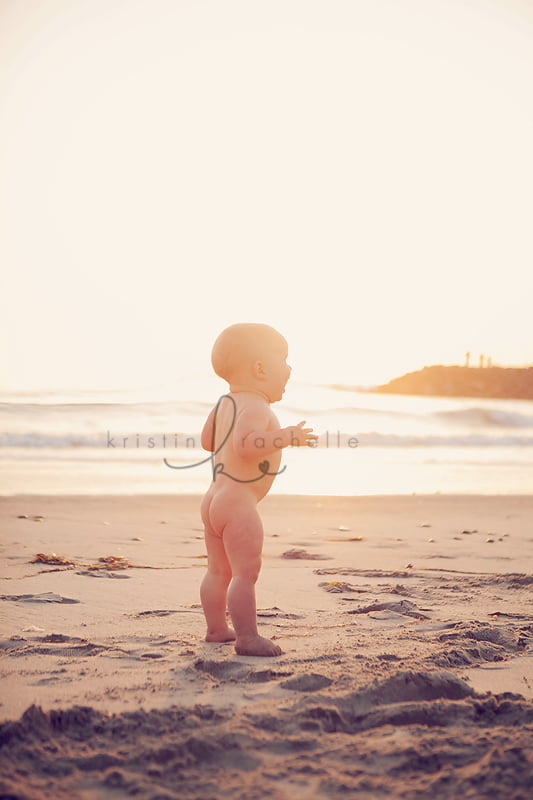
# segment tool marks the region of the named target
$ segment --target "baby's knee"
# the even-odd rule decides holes
[[[231,570],[228,565],[222,564],[209,564],[208,568],[208,572],[217,577],[228,581],[231,580],[232,575]]]
[[[255,584],[257,581],[260,573],[262,562],[260,558],[251,560],[247,563],[241,566],[239,570],[239,577],[240,577],[247,581]]]

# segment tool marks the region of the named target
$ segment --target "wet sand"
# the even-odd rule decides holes
[[[232,645],[207,644],[198,592],[206,561],[196,496],[12,497],[0,499],[2,534],[0,797],[39,800],[49,797],[90,800],[135,796],[147,800],[236,798],[366,798],[529,798],[533,777],[533,497],[452,497],[439,495],[402,497],[269,497],[260,505],[265,527],[264,565],[257,590],[261,634],[275,639],[285,652],[272,660],[235,655]]]

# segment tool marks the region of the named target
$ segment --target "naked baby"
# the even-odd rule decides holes
[[[208,569],[201,586],[201,600],[207,624],[206,640],[212,642],[235,642],[235,650],[240,655],[277,656],[283,651],[274,643],[258,634],[256,615],[255,585],[260,571],[264,530],[256,506],[268,492],[281,463],[281,451],[284,447],[312,444],[317,438],[303,422],[282,429],[269,405],[281,399],[291,371],[287,363],[288,347],[285,339],[268,325],[250,323],[234,324],[223,331],[214,344],[212,358],[213,370],[229,384],[229,393],[221,398],[208,417],[202,432],[202,448],[214,453],[213,480],[202,502],[201,510],[208,558]],[[226,608],[230,615],[234,630],[228,626]]]

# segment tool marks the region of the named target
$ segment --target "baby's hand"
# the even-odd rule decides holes
[[[290,446],[295,446],[304,445],[313,446],[313,443],[317,441],[318,436],[312,433],[313,429],[303,427],[306,421],[305,420],[294,426],[288,426],[287,430],[290,432],[291,439]]]

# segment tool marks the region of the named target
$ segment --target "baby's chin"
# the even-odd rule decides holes
[[[274,394],[270,395],[269,396],[269,403],[273,403],[277,402],[281,400],[283,395],[283,390],[281,390],[279,394],[275,395]]]

